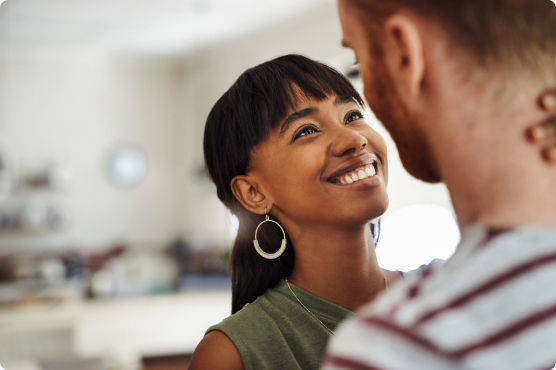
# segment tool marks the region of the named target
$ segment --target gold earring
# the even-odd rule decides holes
[[[287,244],[286,235],[284,230],[281,225],[277,222],[269,219],[269,217],[266,213],[266,206],[265,208],[265,213],[266,215],[265,220],[260,223],[257,227],[255,232],[255,236],[254,245],[257,252],[263,257],[267,259],[275,259],[281,256],[285,250]],[[279,226],[283,233],[284,237],[282,240],[280,249],[276,252],[272,254],[269,254],[263,251],[260,247],[257,238],[257,232],[261,225],[266,222],[272,222]]]

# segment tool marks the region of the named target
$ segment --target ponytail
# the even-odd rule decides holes
[[[257,253],[253,243],[256,226],[265,219],[244,209],[236,215],[239,220],[238,233],[234,243],[231,255],[232,295],[232,314],[238,311],[246,304],[252,302],[269,288],[274,287],[279,281],[288,277],[293,271],[295,256],[293,245],[286,232],[287,246],[284,252],[280,257],[270,260],[264,258]],[[279,228],[266,224],[259,230],[257,237],[261,248],[268,253],[274,253],[279,249],[283,234]],[[276,221],[270,214],[269,218]]]

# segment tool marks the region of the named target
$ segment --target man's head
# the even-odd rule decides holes
[[[433,134],[443,123],[439,116],[429,115],[431,109],[446,112],[455,98],[461,98],[463,93],[485,95],[485,104],[502,101],[518,91],[509,85],[520,86],[516,81],[527,81],[535,86],[538,94],[546,87],[556,85],[556,7],[548,0],[338,0],[345,45],[353,49],[360,63],[368,103],[396,141],[402,161],[407,171],[417,178],[430,182],[437,182],[442,180],[437,164],[439,153],[433,153],[431,142]],[[451,88],[447,88],[449,79]],[[458,90],[459,96],[453,95]]]

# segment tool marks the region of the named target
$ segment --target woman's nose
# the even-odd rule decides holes
[[[336,133],[334,141],[332,145],[332,154],[336,156],[341,156],[353,153],[358,151],[368,145],[368,139],[360,133],[352,129],[344,127]]]

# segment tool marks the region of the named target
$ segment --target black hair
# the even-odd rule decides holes
[[[236,312],[282,280],[289,276],[293,270],[295,255],[292,243],[287,235],[288,245],[281,257],[269,261],[257,254],[253,244],[255,229],[264,218],[245,209],[232,193],[231,182],[234,177],[247,174],[252,150],[268,136],[297,104],[300,98],[309,98],[321,101],[333,96],[341,98],[351,99],[363,108],[364,101],[345,76],[329,66],[299,55],[286,55],[259,65],[245,71],[229,89],[216,103],[208,115],[204,133],[204,152],[206,168],[217,189],[217,195],[224,204],[239,220],[238,232],[231,253],[232,297],[232,313]],[[268,227],[258,233],[258,240],[262,248],[269,253],[275,252],[280,246],[280,241],[283,237],[279,228]]]

